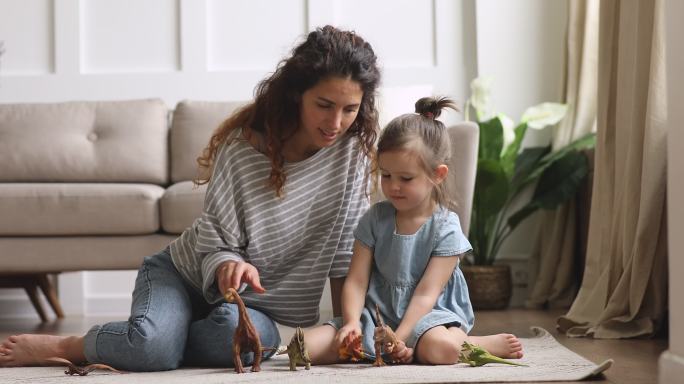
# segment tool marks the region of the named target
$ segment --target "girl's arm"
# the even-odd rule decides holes
[[[441,257],[432,257],[411,298],[409,305],[401,322],[395,333],[400,340],[406,341],[412,330],[420,319],[432,310],[436,302],[450,278],[459,261],[459,256],[451,256]]]
[[[365,298],[369,283],[373,256],[372,250],[360,242],[355,240],[349,271],[344,283],[342,291],[342,307],[343,327],[338,334],[338,342],[342,342],[351,329],[359,328],[359,322],[365,302]]]

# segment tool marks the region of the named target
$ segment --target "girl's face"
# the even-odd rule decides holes
[[[398,212],[418,215],[431,214],[434,207],[432,199],[433,183],[440,183],[446,175],[446,166],[442,165],[435,171],[435,175],[428,175],[420,164],[420,159],[414,152],[407,150],[394,150],[380,153],[378,158],[381,180],[381,187],[384,194]]]
[[[307,154],[311,154],[325,147],[333,145],[349,128],[356,119],[363,97],[363,92],[359,83],[348,78],[334,77],[329,77],[320,81],[314,86],[303,93],[300,110],[300,127],[292,139],[297,148]]]

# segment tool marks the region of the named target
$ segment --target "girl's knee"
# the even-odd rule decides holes
[[[419,362],[426,364],[435,364],[439,365],[444,364],[455,364],[459,361],[460,349],[463,340],[445,329],[443,332],[438,329],[433,329],[436,331],[431,330],[425,333],[419,340],[416,347],[416,356]]]
[[[418,358],[422,363],[429,364],[438,364],[436,365],[445,364],[456,364],[459,360],[460,347],[456,343],[450,342],[447,340],[431,343],[421,346],[420,353],[418,353]]]

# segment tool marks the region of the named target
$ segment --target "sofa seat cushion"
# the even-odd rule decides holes
[[[0,236],[23,236],[88,235],[134,235],[156,233],[159,229],[159,200],[165,191],[162,187],[150,184],[85,183],[0,183]]]
[[[161,200],[161,226],[164,231],[168,233],[177,234],[181,233],[195,221],[202,213],[204,201],[204,196],[206,191],[207,185],[196,187],[192,181],[185,181],[171,185],[165,192]]]

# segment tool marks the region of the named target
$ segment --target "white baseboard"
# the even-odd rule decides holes
[[[661,354],[658,365],[658,384],[667,384],[679,382],[684,375],[684,356],[677,355],[668,350]]]

